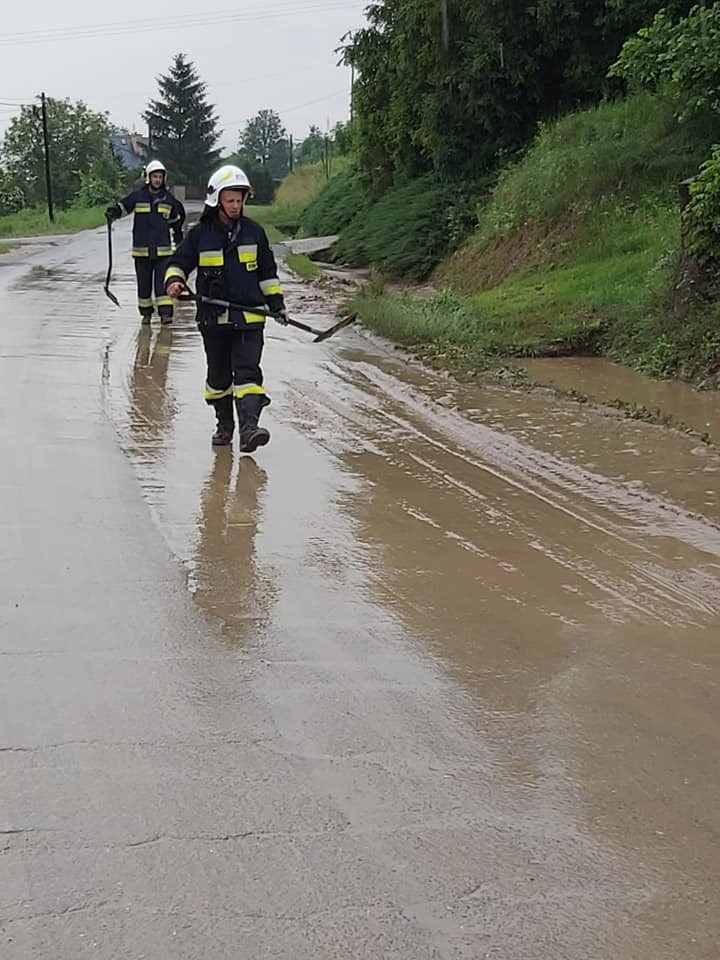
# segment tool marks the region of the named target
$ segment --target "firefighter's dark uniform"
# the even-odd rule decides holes
[[[116,219],[125,214],[134,213],[132,255],[134,259],[137,282],[139,312],[144,319],[149,321],[153,313],[153,291],[162,322],[170,322],[173,316],[173,300],[166,295],[164,279],[168,258],[174,251],[176,243],[182,239],[182,228],[185,218],[184,206],[163,186],[157,192],[146,185],[127,196],[107,210],[110,219]]]
[[[166,285],[179,280],[186,282],[193,270],[197,269],[196,289],[198,294],[250,307],[266,307],[275,312],[284,311],[284,300],[275,260],[265,231],[258,223],[243,215],[228,228],[221,223],[216,212],[207,209],[199,223],[194,226],[169,260],[165,278]],[[261,361],[264,339],[264,316],[248,310],[225,309],[198,303],[197,320],[203,339],[207,361],[205,400],[216,409],[219,433],[232,434],[234,428],[233,399],[237,410],[241,447],[251,431],[256,430],[260,412],[270,401],[263,384]]]

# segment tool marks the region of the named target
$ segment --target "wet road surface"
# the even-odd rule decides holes
[[[104,235],[84,235],[0,269],[0,396],[2,404],[0,503],[0,956],[25,960],[335,958],[558,960],[717,960],[719,897],[720,455],[684,436],[517,390],[460,385],[351,330],[321,346],[278,326],[269,326],[265,368],[273,403],[265,418],[274,439],[253,459],[209,447],[212,418],[202,401],[203,355],[191,315],[183,310],[172,329],[145,331],[137,324],[127,233],[118,229],[118,311],[102,295]],[[290,304],[319,326],[330,320],[310,291],[291,287]]]

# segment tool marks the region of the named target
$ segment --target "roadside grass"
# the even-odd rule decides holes
[[[46,209],[42,207],[27,208],[17,213],[0,217],[0,238],[27,237],[78,232],[87,229],[93,229],[103,225],[105,221],[105,206],[98,206],[89,208],[73,207],[55,212],[55,223],[50,222]]]
[[[294,236],[298,233],[303,212],[316,196],[321,193],[328,183],[321,162],[299,167],[285,178],[278,188],[273,205],[258,205],[250,204],[247,209],[248,216],[257,220],[264,226],[271,240],[277,240]],[[339,174],[352,164],[350,157],[340,157],[333,160],[333,174]]]
[[[305,254],[301,254],[289,253],[285,258],[288,267],[305,282],[310,282],[318,277],[321,272],[321,268]]]
[[[414,301],[410,296],[392,297],[370,288],[357,299],[360,317],[379,333],[406,344],[437,342],[445,348],[449,343],[468,352],[474,365],[479,356],[528,356],[602,351],[608,331],[618,322],[635,323],[663,296],[672,262],[672,249],[677,243],[677,216],[670,206],[654,202],[628,209],[618,204],[601,207],[585,225],[585,245],[562,251],[542,269],[518,271],[500,284],[471,296],[446,288],[424,301]]]

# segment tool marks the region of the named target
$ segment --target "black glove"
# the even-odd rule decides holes
[[[276,321],[283,325],[287,325],[288,321],[288,317],[287,310],[284,308],[278,311],[275,317]]]
[[[196,287],[198,296],[208,297],[214,299],[227,300],[224,272],[223,268],[207,269],[202,275],[198,277]],[[198,303],[197,321],[202,326],[211,326],[216,324],[219,317],[226,312],[226,308],[211,304],[203,303]]]
[[[110,223],[117,219],[121,218],[122,214],[122,211],[118,203],[108,206],[105,212],[106,220]]]

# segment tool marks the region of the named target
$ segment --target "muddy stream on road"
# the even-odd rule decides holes
[[[444,709],[474,732],[467,750],[503,811],[534,823],[543,842],[559,845],[571,895],[551,885],[525,891],[529,914],[557,913],[578,938],[575,958],[717,958],[720,881],[720,737],[718,719],[720,665],[720,451],[689,436],[537,391],[505,386],[461,383],[424,367],[359,330],[349,330],[320,347],[294,331],[268,326],[265,368],[272,404],[266,417],[273,441],[255,460],[209,446],[213,418],[203,404],[204,359],[190,310],[183,308],[172,329],[140,329],[132,322],[105,328],[102,398],[164,538],[187,570],[188,585],[199,606],[221,620],[227,646],[253,650],[260,660],[282,660],[283,637],[313,619],[342,632],[360,622],[398,658],[428,665],[448,685]],[[613,367],[576,360],[557,362],[547,376],[566,388],[581,383],[601,400],[622,399],[667,408],[695,429],[720,436],[720,398],[676,384],[658,384]],[[337,286],[302,287],[288,278],[290,307],[318,326],[331,322]],[[130,273],[117,282],[122,302],[133,302]],[[519,951],[516,959],[556,954]],[[413,698],[412,682],[396,696]]]
[[[321,616],[366,616],[369,604],[389,643],[398,622],[423,657],[431,657],[467,694],[453,706],[469,716],[490,756],[488,772],[540,807],[565,809],[582,830],[621,854],[633,899],[646,900],[640,911],[652,935],[646,947],[611,955],[640,957],[681,956],[662,952],[661,943],[694,957],[713,957],[720,925],[717,919],[720,758],[717,714],[720,673],[720,453],[681,433],[607,414],[540,392],[492,386],[468,386],[428,370],[358,332],[339,337],[324,350],[270,326],[266,365],[274,397],[270,415],[273,445],[256,463],[208,449],[209,418],[199,399],[204,371],[196,333],[187,315],[172,330],[128,336],[111,357],[107,401],[163,532],[186,566],[197,601],[224,619],[233,642],[261,642],[281,622],[312,615],[313,597],[303,596],[301,575],[291,607],[284,609],[279,586],[291,566],[312,565],[324,581]],[[607,401],[619,396],[650,405],[661,402],[694,428],[720,434],[720,400],[677,384],[658,384],[612,366],[557,362],[550,378],[570,387],[569,369]],[[329,322],[331,301],[291,284],[290,303],[320,323]]]

